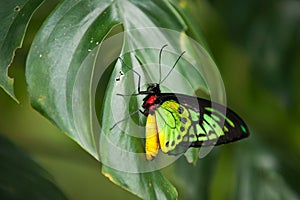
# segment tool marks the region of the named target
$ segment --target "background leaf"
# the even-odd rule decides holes
[[[54,183],[52,179],[48,173],[42,168],[27,156],[23,151],[19,149],[15,146],[9,141],[0,134],[0,197],[3,199],[62,199],[67,199],[64,195]]]
[[[16,102],[17,100],[14,94],[13,83],[13,79],[8,76],[8,69],[12,62],[17,48],[21,48],[27,26],[30,20],[32,15],[35,11],[41,4],[44,0],[16,0],[10,1],[4,0],[0,2],[0,28],[1,26],[0,35],[1,35],[0,40],[0,87],[4,89]]]
[[[246,145],[242,146],[238,149],[235,163],[236,165],[234,169],[237,169],[238,173],[237,176],[237,188],[235,196],[237,200],[241,198],[248,199],[299,199],[299,195],[293,190],[297,188],[292,188],[287,181],[283,175],[282,171],[280,170],[285,164],[285,166],[289,165],[289,168],[295,170],[293,166],[288,163],[283,163],[283,159],[278,155],[271,154],[270,149],[274,150],[273,149],[262,143],[254,144],[251,142]],[[247,151],[249,148],[254,150],[250,151]],[[293,159],[293,155],[292,153],[290,158]]]

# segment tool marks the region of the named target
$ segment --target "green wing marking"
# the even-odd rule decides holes
[[[229,125],[233,127],[235,127],[234,123],[227,117],[222,113],[221,112],[210,107],[206,107],[205,110],[210,111],[210,112],[215,113],[219,115],[224,118]]]
[[[190,117],[191,115],[192,127],[194,128],[191,128],[188,135],[189,135],[187,142],[193,143],[194,142],[216,141],[219,137],[225,135],[225,133],[224,132],[219,123],[221,120],[219,116],[213,114],[209,115],[208,113],[203,113],[200,117],[200,113],[195,111],[191,109],[189,109]]]

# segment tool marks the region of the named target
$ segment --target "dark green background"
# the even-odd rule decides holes
[[[263,165],[272,165],[273,160],[276,160],[276,167],[269,167],[283,180],[283,184],[299,195],[298,187],[300,178],[299,174],[300,138],[300,92],[299,88],[300,82],[300,1],[249,1],[241,1],[233,0],[215,1],[180,1],[190,7],[192,18],[199,26],[206,40],[212,56],[220,70],[226,89],[228,105],[240,114],[247,123],[252,134],[248,141],[240,142],[239,146],[248,145],[252,148],[237,148],[243,150],[245,155],[255,151],[255,155],[269,155],[256,163]],[[57,3],[57,1],[47,1],[35,14],[29,26],[25,39],[23,48],[17,51],[16,58],[9,72],[10,76],[15,78],[15,93],[21,104],[17,104],[6,94],[0,89],[0,132],[21,148],[51,174],[57,184],[70,199],[103,199],[108,198],[121,199],[132,199],[136,197],[114,185],[101,174],[100,164],[96,161],[48,121],[30,107],[25,82],[25,60],[31,42],[41,23]],[[236,169],[226,169],[226,160],[231,159],[231,147],[224,146],[216,150],[221,156],[216,171],[212,170],[207,173],[215,173],[219,176],[214,177],[214,184],[207,190],[231,190],[225,193],[232,194],[237,187],[227,185],[233,173],[228,171]],[[176,183],[178,187],[180,199],[198,199],[188,196],[194,193],[188,191],[184,184]],[[257,177],[264,180],[256,180],[267,184],[268,180],[263,171]],[[219,199],[218,193],[211,192],[210,199]],[[199,161],[200,162],[209,161],[214,153]],[[174,169],[170,167],[165,170],[167,174]],[[243,159],[243,152],[239,152],[240,159]],[[244,167],[246,162],[240,165]],[[201,193],[201,189],[195,192]],[[256,183],[253,179],[252,184]]]

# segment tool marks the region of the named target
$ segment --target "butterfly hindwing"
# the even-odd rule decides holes
[[[188,133],[191,123],[188,110],[177,102],[173,100],[169,100],[171,101],[166,101],[161,104],[155,112],[156,113],[157,121],[158,132],[161,150],[166,153],[167,153],[173,150],[182,142],[184,138]]]

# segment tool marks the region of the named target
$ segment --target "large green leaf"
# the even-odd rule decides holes
[[[93,0],[91,1],[64,1],[46,21],[37,35],[32,45],[27,61],[26,75],[31,102],[33,106],[97,159],[103,163],[103,173],[115,183],[143,198],[175,199],[177,195],[176,189],[157,170],[173,162],[176,158],[167,158],[163,155],[151,162],[145,160],[143,145],[144,127],[136,124],[144,124],[145,118],[141,115],[135,115],[129,119],[128,114],[139,109],[143,97],[121,97],[116,94],[127,94],[136,93],[137,83],[137,75],[130,69],[132,65],[142,76],[142,85],[144,90],[146,74],[155,82],[159,81],[159,71],[157,67],[159,50],[165,44],[169,45],[163,53],[161,79],[165,77],[171,66],[183,50],[187,51],[187,57],[181,59],[173,72],[164,82],[162,89],[169,91],[192,94],[199,88],[212,96],[218,101],[224,100],[219,90],[210,89],[206,84],[215,84],[222,90],[222,83],[215,79],[218,74],[210,57],[202,47],[193,44],[185,35],[186,26],[179,15],[168,1],[113,1]],[[127,117],[131,123],[120,123],[111,130],[114,124]],[[187,60],[188,56],[193,58],[198,68],[193,67]],[[116,59],[119,55],[124,59],[125,64]],[[110,31],[119,33],[122,27],[125,33],[114,34]],[[161,29],[154,27],[165,27],[173,30]],[[207,81],[202,77],[207,75]]]
[[[17,100],[14,94],[13,83],[13,79],[8,76],[8,69],[12,62],[16,49],[21,47],[27,26],[31,17],[35,10],[39,7],[43,0],[15,0],[11,1],[3,0],[0,3],[0,50],[0,87],[4,89],[13,99],[17,101]]]

